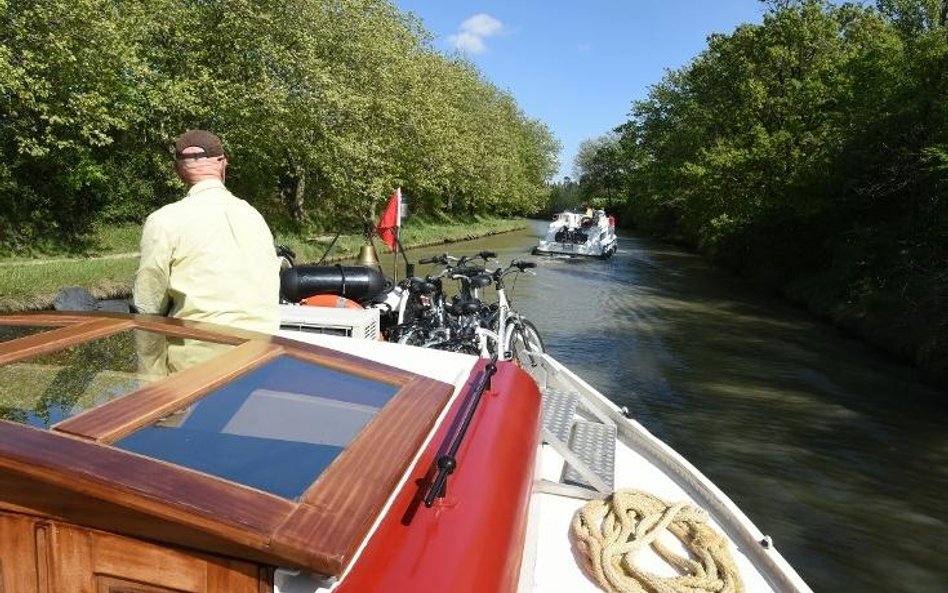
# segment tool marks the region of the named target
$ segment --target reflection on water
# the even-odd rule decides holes
[[[619,253],[609,261],[576,261],[528,255],[547,225],[538,221],[528,231],[411,252],[412,261],[444,251],[461,256],[484,248],[497,251],[502,264],[515,257],[538,261],[537,277],[521,277],[510,289],[514,306],[537,324],[551,353],[619,404],[628,406],[638,420],[692,461],[744,509],[816,591],[941,592],[948,590],[948,568],[942,558],[948,547],[948,437],[943,394],[919,384],[910,370],[778,300],[759,296],[690,253],[635,237],[620,236]]]

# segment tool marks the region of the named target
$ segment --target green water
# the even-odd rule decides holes
[[[632,236],[621,236],[618,255],[609,261],[573,261],[529,256],[546,223],[536,223],[528,231],[410,252],[411,260],[443,252],[460,255],[493,248],[504,263],[515,257],[538,261],[537,276],[522,276],[511,289],[514,306],[536,323],[553,355],[619,404],[627,406],[638,421],[678,450],[733,498],[817,592],[948,592],[948,506],[948,444],[946,395],[919,383],[911,370],[781,301],[760,296],[690,253]],[[390,256],[383,261],[390,272]]]

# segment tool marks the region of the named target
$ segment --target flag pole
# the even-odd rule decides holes
[[[401,189],[399,186],[396,190],[397,202],[397,206],[395,224],[395,231],[394,235],[395,241],[395,248],[393,251],[393,278],[396,285],[398,281],[398,275],[397,271],[398,265],[398,254],[401,248],[400,237],[402,205]]]
[[[400,237],[399,239],[400,230],[400,226],[396,226],[394,235],[395,239],[395,248],[393,251],[393,280],[394,284],[398,284],[398,275],[397,271],[398,265],[398,253],[401,248]]]

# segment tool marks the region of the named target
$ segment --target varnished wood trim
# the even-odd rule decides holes
[[[0,512],[0,593],[17,593],[22,592],[35,593],[40,590],[38,583],[37,558],[35,525],[37,521],[32,517]]]
[[[112,318],[122,317],[121,313],[107,315],[96,312],[58,312],[40,311],[9,314],[9,313],[0,314],[0,325],[14,325],[59,326],[90,321],[91,319]]]
[[[435,421],[451,397],[453,386],[427,378],[416,377],[389,403],[327,469],[301,499],[302,504],[276,533],[272,545],[274,550],[292,557],[303,551],[307,556],[297,559],[327,574],[340,575],[433,427]]]
[[[249,339],[224,356],[206,362],[43,431],[0,420],[0,508],[27,509],[31,514],[70,521],[97,528],[276,565],[303,567],[329,574],[341,574],[434,426],[452,393],[454,386],[321,347],[249,332],[233,333],[214,327],[217,332]],[[399,387],[399,391],[305,493],[298,503],[167,463],[103,446],[193,401],[236,376],[283,354]],[[31,317],[37,320],[75,319],[71,326],[12,341],[39,351],[52,335],[61,345],[131,327],[205,340],[204,327],[179,321],[129,316],[96,316],[97,321],[59,314]]]
[[[133,327],[131,320],[127,319],[89,319],[56,329],[0,343],[0,365],[63,349],[75,344],[116,333]]]
[[[415,376],[395,368],[379,364],[371,364],[372,361],[355,357],[343,359],[339,357],[337,352],[333,351],[329,354],[313,352],[299,348],[294,344],[289,354],[295,358],[322,366],[331,369],[354,375],[362,378],[395,386],[404,386]]]
[[[173,590],[165,587],[159,587],[154,585],[138,583],[109,576],[97,575],[96,582],[96,593],[179,593],[180,589]]]
[[[304,343],[275,336],[272,341],[285,346],[291,355],[299,359],[358,376],[367,379],[400,386],[404,385],[417,375],[400,369],[353,355],[326,348],[313,344]]]
[[[35,565],[38,593],[49,593],[50,585],[51,576],[50,571],[51,567],[50,562],[50,527],[48,523],[44,522],[37,522],[34,527],[34,547],[36,556],[35,561]]]
[[[133,318],[136,327],[145,330],[160,333],[171,336],[231,344],[239,344],[251,339],[269,339],[268,335],[245,331],[234,328],[162,317],[138,315]]]
[[[0,325],[37,326],[60,326],[86,322],[96,319],[132,320],[137,328],[178,337],[199,339],[216,342],[238,344],[251,339],[269,339],[269,335],[226,326],[151,315],[135,315],[111,312],[31,312],[14,314],[0,314]]]
[[[273,593],[275,574],[275,569],[271,566],[260,565],[258,568],[258,589],[256,593]]]
[[[0,421],[0,492],[4,493],[3,502],[20,508],[35,509],[36,513],[121,533],[173,542],[201,549],[205,539],[223,538],[240,545],[265,550],[271,534],[298,505],[288,500],[169,464],[76,438]]]
[[[200,397],[234,378],[283,354],[284,348],[268,342],[249,341],[220,356],[179,372],[163,380],[64,421],[54,426],[54,430],[81,436],[105,443],[111,443],[152,422],[191,403]]]

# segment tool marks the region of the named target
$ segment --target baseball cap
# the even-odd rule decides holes
[[[221,141],[215,134],[204,130],[195,129],[187,131],[179,136],[175,143],[175,159],[178,160],[223,156],[224,153]],[[183,154],[183,150],[190,147],[197,147],[203,149],[203,152],[198,152]]]

